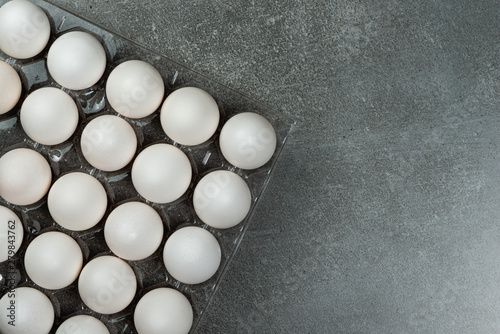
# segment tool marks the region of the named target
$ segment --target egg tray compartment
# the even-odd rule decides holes
[[[172,287],[182,292],[191,302],[194,313],[194,322],[191,332],[195,333],[198,324],[216,290],[221,279],[240,243],[248,226],[251,215],[268,181],[279,154],[294,125],[294,121],[270,110],[270,108],[158,54],[48,2],[34,0],[36,4],[46,11],[52,26],[52,34],[47,48],[39,55],[31,59],[17,60],[9,57],[0,51],[0,58],[13,66],[20,75],[23,83],[23,94],[19,103],[11,112],[0,116],[0,155],[17,147],[28,147],[41,153],[51,165],[54,181],[63,174],[79,170],[94,176],[104,185],[108,196],[108,210],[101,222],[89,230],[77,232],[66,230],[53,221],[48,211],[45,196],[40,202],[24,207],[11,205],[0,198],[0,204],[8,207],[21,217],[25,232],[23,245],[13,259],[0,264],[0,288],[2,297],[12,286],[30,286],[41,290],[52,300],[56,313],[56,320],[52,332],[66,319],[77,314],[90,314],[104,322],[112,334],[136,333],[133,323],[133,310],[138,300],[148,291],[157,287]],[[79,139],[85,124],[94,117],[105,114],[116,114],[106,101],[104,84],[111,70],[120,63],[132,59],[144,60],[154,66],[162,75],[165,85],[165,96],[180,87],[191,86],[202,88],[214,97],[221,111],[221,121],[217,132],[208,142],[194,147],[186,147],[172,141],[164,134],[160,123],[159,110],[149,117],[137,120],[124,118],[133,126],[138,138],[138,148],[136,155],[148,145],[161,142],[173,144],[185,152],[191,161],[193,176],[190,186],[186,193],[175,202],[163,205],[152,203],[139,196],[132,185],[130,173],[132,163],[118,172],[103,172],[94,168],[86,162],[80,150]],[[84,256],[84,265],[97,256],[111,253],[104,240],[103,227],[108,214],[119,204],[131,200],[137,200],[150,204],[160,215],[164,223],[165,233],[161,246],[152,256],[140,261],[127,261],[136,273],[139,287],[133,302],[123,311],[112,315],[102,315],[92,311],[85,306],[79,296],[76,281],[68,287],[57,291],[43,289],[37,286],[29,279],[23,266],[23,257],[29,243],[39,234],[52,230],[62,231],[73,237],[81,246]],[[46,55],[51,44],[60,34],[71,30],[81,30],[91,33],[100,40],[107,52],[108,62],[105,74],[97,84],[83,91],[73,91],[60,87],[49,75],[46,64]],[[201,222],[194,212],[192,202],[193,189],[197,182],[208,172],[217,169],[231,170],[244,178],[251,190],[253,203],[249,214],[243,222],[233,228],[225,230],[214,229]],[[75,133],[68,141],[56,146],[44,146],[29,139],[22,129],[19,119],[19,113],[22,102],[29,93],[41,87],[59,87],[72,96],[78,105],[80,116],[80,123]],[[167,273],[162,260],[162,250],[168,236],[181,226],[196,225],[209,230],[220,242],[222,253],[221,267],[209,281],[195,285],[184,284],[175,280]],[[234,113],[250,111],[263,115],[274,125],[278,140],[276,152],[270,161],[262,167],[254,170],[241,170],[231,165],[223,158],[218,145],[218,134],[225,121]],[[15,263],[15,270],[8,265]],[[0,6],[8,1],[0,0]]]

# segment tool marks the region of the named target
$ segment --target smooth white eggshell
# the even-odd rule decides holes
[[[21,245],[23,241],[24,231],[22,223],[18,216],[11,210],[3,206],[0,206],[0,244],[2,246],[0,250],[0,262],[6,261],[16,253]]]
[[[220,246],[216,238],[208,231],[202,228],[194,226],[188,226],[180,229],[176,231],[167,239],[163,254],[164,263],[168,272],[178,281],[189,284],[196,284],[201,283],[209,279],[215,274],[219,267],[221,260],[221,251]]]
[[[163,100],[164,92],[164,84],[160,74],[151,64],[138,60],[132,60],[119,64],[110,74],[106,83],[106,96],[112,108],[119,113],[127,117],[136,119],[148,116],[158,109]]]
[[[166,134],[173,140],[181,144],[190,146],[200,144],[208,140],[215,132],[219,124],[220,114],[218,106],[216,102],[211,95],[201,89],[193,87],[185,87],[177,90],[170,94],[162,105],[161,114],[161,125]]]
[[[235,166],[244,169],[253,169],[261,167],[269,161],[275,152],[277,141],[274,129],[270,122],[264,117],[258,114],[250,112],[246,112],[235,115],[226,122],[221,131],[219,139],[221,152],[228,161]]]
[[[21,96],[22,90],[22,84],[19,76],[15,69],[7,63],[3,61],[0,61],[0,115],[6,113],[12,109],[18,102]]]
[[[63,233],[54,231],[44,233],[38,236],[29,244],[25,254],[24,261],[26,272],[32,281],[41,287],[52,290],[61,289],[68,286],[76,280],[81,270],[83,263],[83,255],[80,247],[76,241],[69,236]]]
[[[47,202],[49,211],[53,219],[60,225],[67,229],[75,231],[79,231],[88,229],[94,226],[101,220],[105,213],[107,206],[107,196],[104,188],[100,182],[91,175],[81,172],[72,172],[62,176],[54,183],[49,192]]]
[[[78,315],[69,318],[62,323],[58,328],[55,334],[108,334],[110,333],[106,326],[99,320],[91,316],[87,315]]]
[[[88,88],[97,83],[104,73],[106,66],[106,54],[104,49],[100,42],[93,36],[88,33],[80,31],[71,31],[57,38],[51,46],[48,53],[47,60],[47,66],[50,74],[55,81],[62,86],[74,90],[80,90]]]
[[[25,59],[33,57],[39,54],[45,47],[49,41],[51,28],[48,18],[44,11],[38,6],[26,0],[15,0],[6,3],[0,9],[0,49],[10,56],[19,59]]]
[[[52,87],[45,87],[34,91],[26,98],[21,107],[20,118],[22,126],[27,135],[33,140],[45,145],[54,145],[59,144],[69,139],[76,129],[78,124],[79,118],[78,109],[76,104],[70,96],[62,90]]]
[[[125,261],[113,256],[101,256],[90,261],[83,269],[80,275],[78,283],[78,288],[81,299],[89,308],[96,312],[103,314],[111,314],[119,312],[126,308],[132,301],[135,295],[137,287],[137,282],[136,277],[132,269]]]
[[[31,334],[35,333],[42,334],[48,334],[53,326],[55,315],[54,307],[48,297],[43,293],[36,289],[28,287],[19,287],[5,294],[0,300],[0,333],[11,334]],[[13,317],[10,319],[11,310],[7,309],[14,306]],[[10,320],[15,320],[15,327],[9,324]]]
[[[52,178],[52,173],[49,164],[41,154],[31,149],[23,148],[19,148],[6,152],[0,159],[0,195],[9,202],[18,205],[30,205],[40,200],[47,192],[50,186]]]
[[[145,203],[137,202],[128,202],[120,205],[111,212],[106,221],[104,231],[105,239],[108,246],[112,252],[121,258],[128,260],[140,260],[146,258],[154,253],[158,248],[163,238],[164,229],[162,220],[159,214],[151,207]]]
[[[173,334],[186,334],[190,331],[193,321],[193,312],[192,307],[189,301],[183,294],[176,290],[169,288],[157,288],[147,293],[139,300],[134,313],[134,324],[139,334],[162,334],[166,333]]]
[[[250,209],[252,201],[250,189],[245,181],[238,175],[232,172],[223,170],[220,170],[211,172],[203,177],[198,183],[195,188],[193,196],[193,205],[196,213],[203,222],[215,228],[223,229],[233,227],[242,221],[246,216]]]
[[[118,116],[110,115],[104,115],[92,119],[85,127],[82,133],[81,142],[81,146],[82,152],[86,160],[94,167],[106,171],[115,171],[124,168],[127,164],[131,162],[137,149],[137,137],[133,128],[128,122]]]
[[[158,203],[168,203],[174,201],[183,195],[190,185],[192,174],[192,170],[190,162],[186,154],[176,147],[168,144],[155,144],[144,149],[136,158],[133,164],[131,174],[134,187],[139,193],[143,197],[150,201]]]

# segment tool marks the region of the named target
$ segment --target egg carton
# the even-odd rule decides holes
[[[52,168],[53,180],[70,171],[83,171],[97,178],[105,187],[108,197],[108,208],[106,214],[99,224],[88,230],[78,232],[66,230],[54,222],[49,213],[45,196],[41,201],[29,206],[15,206],[0,199],[0,204],[9,207],[21,218],[25,232],[23,245],[12,260],[0,263],[0,291],[2,296],[13,286],[19,287],[24,286],[34,287],[47,295],[53,303],[56,315],[53,331],[66,319],[76,314],[89,314],[103,321],[112,334],[134,334],[133,313],[135,303],[148,291],[157,287],[172,287],[183,293],[191,302],[194,314],[194,323],[190,332],[194,333],[237,249],[251,220],[251,216],[272,174],[273,168],[294,125],[293,120],[273,111],[268,107],[186,67],[82,18],[54,4],[45,1],[35,0],[35,4],[39,5],[48,15],[52,28],[51,39],[43,52],[34,58],[23,60],[12,59],[0,51],[0,59],[14,67],[21,77],[23,85],[23,94],[19,103],[11,112],[0,116],[0,156],[14,148],[25,147],[36,150],[46,158]],[[150,116],[142,119],[126,119],[133,127],[138,137],[138,148],[136,155],[145,147],[154,143],[169,143],[181,149],[189,157],[193,170],[193,178],[188,190],[181,198],[172,203],[164,204],[150,203],[136,192],[131,181],[131,164],[116,172],[104,172],[94,168],[83,158],[79,143],[83,127],[95,116],[106,114],[118,115],[107,103],[105,91],[105,82],[111,70],[123,61],[134,59],[143,60],[154,66],[162,75],[165,86],[165,96],[179,88],[189,86],[201,88],[211,94],[217,102],[221,113],[221,119],[218,130],[211,139],[200,145],[189,147],[178,144],[166,136],[160,124],[159,110]],[[68,287],[60,290],[46,290],[33,283],[26,274],[23,259],[27,246],[38,234],[52,230],[67,233],[79,243],[84,255],[84,265],[97,256],[112,254],[104,239],[104,222],[111,211],[121,203],[131,200],[137,200],[150,204],[160,215],[164,223],[165,232],[161,246],[152,256],[140,261],[125,261],[134,269],[138,283],[138,289],[134,300],[124,311],[110,315],[104,315],[94,312],[84,305],[79,295],[76,281]],[[108,61],[105,73],[97,84],[86,90],[72,91],[59,86],[48,73],[46,59],[48,49],[54,40],[63,33],[74,30],[85,31],[98,38],[106,50]],[[195,185],[207,173],[217,169],[233,171],[242,177],[249,185],[252,195],[252,207],[246,219],[235,227],[223,230],[215,229],[206,225],[197,217],[193,208],[192,196]],[[64,143],[54,146],[45,146],[30,140],[21,127],[19,115],[22,102],[30,92],[43,87],[56,87],[65,91],[76,101],[80,116],[80,123],[74,135]],[[176,280],[166,271],[161,254],[166,240],[176,229],[190,225],[199,226],[211,232],[221,244],[222,262],[216,274],[209,281],[194,285],[184,284]],[[277,137],[277,147],[271,161],[256,170],[242,170],[231,165],[221,153],[217,138],[222,126],[231,115],[249,111],[255,112],[266,117],[274,127]],[[0,0],[0,6],[8,1]]]

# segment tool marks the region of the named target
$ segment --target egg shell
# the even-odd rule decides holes
[[[87,263],[81,272],[78,283],[78,288],[81,299],[89,308],[96,312],[103,314],[111,314],[119,312],[125,309],[132,301],[135,295],[137,287],[137,281],[133,270],[125,261],[113,256],[100,256]]]
[[[105,223],[104,232],[106,243],[113,253],[121,258],[128,260],[141,260],[146,258],[153,254],[158,248],[163,238],[164,229],[162,220],[160,216],[153,208],[146,204],[141,202],[128,202],[120,205],[111,212]]]
[[[33,57],[39,54],[46,46],[50,37],[51,27],[47,16],[43,10],[38,6],[26,0],[13,0],[3,5],[0,9],[0,49],[7,54],[12,57],[20,59],[25,59]]]
[[[31,149],[25,148],[19,148],[6,152],[0,159],[0,195],[10,203],[23,206],[32,204],[41,200],[48,190],[50,186],[52,178],[52,173],[49,164],[41,154]]]
[[[136,119],[145,117],[150,115],[158,109],[162,102],[165,90],[163,80],[159,72],[150,64],[140,60],[131,60],[119,64],[110,74],[106,83],[106,96],[112,108],[123,116]]]
[[[188,226],[177,230],[167,239],[163,253],[163,258],[167,271],[178,281],[189,284],[198,284],[204,282],[212,277],[218,269],[221,261],[221,251],[220,246],[216,238],[208,231],[202,228],[195,226]]]
[[[54,183],[49,192],[47,202],[49,211],[52,217],[58,224],[67,229],[75,231],[80,231],[88,229],[96,225],[104,216],[107,206],[107,197],[105,189],[99,181],[91,175],[81,172],[72,172],[62,176]]]
[[[139,334],[162,334],[166,333],[173,334],[186,334],[190,331],[193,321],[193,311],[190,302],[183,294],[176,290],[169,288],[157,288],[146,293],[138,302],[134,312],[134,324]]]
[[[269,121],[264,117],[258,114],[251,112],[243,112],[232,117],[224,124],[219,137],[220,148],[223,155],[232,165],[244,169],[256,169],[266,164],[272,157],[276,149],[277,141],[275,130]]]
[[[32,281],[41,287],[53,290],[65,288],[76,280],[82,268],[83,262],[83,255],[80,247],[76,241],[64,233],[52,231],[44,233],[38,236],[29,244],[24,257],[25,270]]]
[[[240,223],[247,215],[250,209],[252,202],[251,192],[246,182],[238,175],[232,172],[223,170],[219,170],[211,172],[203,177],[198,183],[195,188],[193,196],[193,203],[194,209],[199,218],[205,223],[215,228],[224,229],[233,227]]]
[[[2,245],[0,252],[0,262],[5,261],[12,257],[16,254],[23,242],[24,232],[23,226],[21,221],[17,215],[13,211],[6,207],[0,205],[0,245]]]
[[[132,160],[137,150],[137,137],[135,132],[131,125],[125,120],[115,115],[102,115],[91,120],[85,127],[82,133],[80,146],[81,144],[82,153],[87,161],[94,167],[106,171],[116,171],[121,169],[128,165]]]
[[[22,92],[22,84],[19,76],[15,69],[12,66],[5,62],[0,60],[0,115],[8,112],[15,107],[19,100],[21,96]]]
[[[9,334],[48,334],[53,326],[55,315],[54,307],[49,299],[45,294],[38,290],[30,287],[20,287],[7,292],[0,300],[0,333]]]
[[[76,315],[65,320],[58,328],[55,334],[110,334],[108,328],[99,320],[91,316],[87,315]]]
[[[183,195],[189,187],[192,176],[192,168],[189,160],[185,153],[175,146],[168,144],[154,144],[143,150],[136,158],[133,164],[131,173],[133,185],[140,195],[150,201],[158,203],[167,203],[175,201]]]
[[[166,134],[173,140],[183,145],[191,146],[201,144],[209,139],[216,132],[220,118],[220,114],[218,106],[213,97],[205,91],[199,88],[193,87],[185,87],[172,92],[166,99],[162,106],[161,113],[161,125]]]
[[[25,99],[22,105],[20,115],[20,120],[23,128],[27,135],[33,140],[45,145],[54,145],[59,144],[69,139],[76,130],[79,120],[78,108],[72,98],[65,92],[59,89],[52,87],[45,87],[34,91]]]
[[[95,37],[88,33],[81,31],[72,31],[63,34],[54,41],[49,50],[47,58],[47,66],[50,74],[57,83],[66,88],[73,90],[82,90],[90,87],[97,83],[104,73],[107,61],[105,51],[102,45]]]

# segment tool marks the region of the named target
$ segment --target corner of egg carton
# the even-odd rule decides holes
[[[105,187],[109,199],[108,211],[100,223],[88,231],[78,232],[67,231],[60,227],[51,219],[45,200],[28,207],[16,207],[0,200],[0,204],[8,206],[21,214],[26,233],[25,242],[14,259],[16,264],[16,286],[33,285],[24,269],[22,258],[29,242],[41,232],[56,229],[71,235],[80,245],[84,253],[84,264],[96,256],[111,253],[104,240],[103,231],[104,221],[111,210],[119,204],[132,199],[148,202],[139,196],[132,185],[130,173],[131,164],[117,172],[107,173],[96,170],[86,162],[79,147],[79,137],[85,124],[94,117],[107,113],[116,114],[107,104],[104,83],[111,70],[118,64],[129,59],[141,59],[153,65],[162,74],[166,88],[166,95],[178,88],[189,85],[204,89],[216,99],[222,113],[219,127],[215,135],[206,143],[193,147],[185,147],[168,139],[161,128],[158,111],[149,117],[138,120],[124,118],[132,125],[139,139],[137,154],[148,145],[159,142],[168,142],[178,147],[186,153],[194,168],[193,180],[187,193],[177,201],[164,205],[149,204],[159,212],[166,227],[166,232],[159,250],[146,259],[139,261],[128,261],[138,277],[139,288],[133,303],[119,314],[108,316],[100,315],[90,310],[80,300],[76,281],[65,289],[55,291],[43,290],[54,302],[58,316],[55,326],[70,316],[78,314],[91,314],[104,321],[112,333],[135,333],[131,317],[133,306],[144,293],[155,287],[164,286],[174,287],[186,295],[192,304],[195,315],[193,330],[217,288],[221,278],[244,235],[252,212],[240,225],[224,231],[206,226],[195,214],[190,197],[195,184],[204,175],[212,170],[223,169],[231,170],[244,178],[252,192],[253,210],[268,181],[274,165],[294,123],[293,121],[282,117],[265,106],[182,66],[98,27],[60,8],[42,1],[33,1],[46,10],[53,26],[51,42],[64,32],[75,29],[87,31],[98,37],[105,47],[108,57],[108,64],[103,78],[91,88],[81,91],[72,91],[62,88],[53,81],[47,69],[46,56],[49,46],[36,58],[19,61],[8,57],[0,51],[0,59],[5,60],[20,73],[24,88],[21,100],[11,112],[0,116],[0,155],[16,147],[29,147],[43,154],[50,163],[55,179],[70,171],[83,170],[97,178]],[[44,146],[30,140],[23,131],[18,118],[22,101],[33,90],[48,86],[59,87],[71,95],[79,108],[81,123],[73,136],[63,144],[50,147]],[[222,263],[216,274],[207,282],[196,285],[183,284],[170,277],[162,263],[161,252],[167,237],[179,227],[194,224],[209,230],[220,241],[223,257]],[[254,111],[267,117],[274,126],[278,139],[278,146],[273,157],[266,165],[251,171],[238,169],[227,162],[220,151],[217,134],[226,120],[240,111]],[[8,272],[5,263],[0,264],[0,273]],[[5,290],[5,279],[0,279],[0,289]]]

